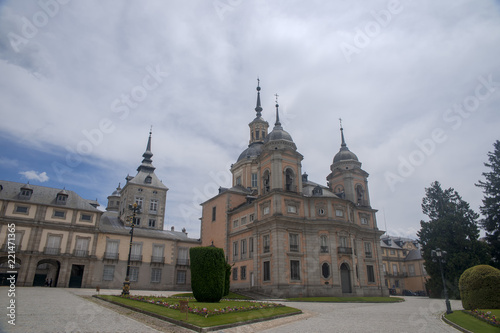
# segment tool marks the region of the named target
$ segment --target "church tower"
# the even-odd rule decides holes
[[[361,168],[361,163],[356,155],[350,151],[346,144],[344,137],[342,123],[340,128],[341,134],[341,147],[339,151],[334,157],[333,162],[330,168],[332,172],[326,177],[330,190],[342,198],[350,201],[359,206],[370,207],[370,203],[368,191],[368,173]]]
[[[150,132],[146,148],[141,165],[137,169],[137,173],[135,177],[127,176],[125,186],[119,191],[120,197],[119,218],[126,224],[130,223],[130,217],[132,213],[130,206],[136,202],[141,209],[136,215],[136,227],[150,229],[163,230],[164,222],[166,195],[168,189],[155,174],[155,168],[152,163],[151,140],[151,130]]]

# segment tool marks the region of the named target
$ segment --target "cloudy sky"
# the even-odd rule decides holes
[[[229,167],[247,146],[249,137],[248,124],[255,116],[257,76],[261,79],[263,118],[274,124],[274,93],[279,93],[280,120],[304,156],[302,167],[312,180],[325,185],[333,157],[340,148],[339,117],[343,123],[348,148],[356,154],[369,174],[371,205],[378,210],[378,226],[393,235],[414,236],[420,225],[423,190],[437,179],[444,188],[454,187],[478,212],[483,192],[473,185],[481,178],[488,152],[500,137],[500,1],[280,1],[276,0],[154,1],[1,0],[0,7],[0,179],[73,190],[88,199],[96,199],[105,207],[107,197],[127,175],[136,173],[152,125],[152,152],[157,175],[170,189],[167,196],[166,227],[186,228],[191,237],[199,237],[200,203],[213,196],[219,186],[230,186]]]

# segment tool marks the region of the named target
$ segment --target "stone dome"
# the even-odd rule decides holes
[[[237,162],[247,158],[253,158],[257,157],[261,154],[262,150],[262,143],[260,142],[254,142],[246,149],[241,153],[237,160]]]
[[[354,160],[355,161],[359,161],[356,155],[352,152],[345,146],[346,147],[341,147],[341,148],[338,153],[334,156],[333,163],[344,161],[350,161]]]

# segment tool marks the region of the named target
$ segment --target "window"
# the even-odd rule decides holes
[[[289,234],[289,238],[290,250],[292,252],[299,252],[299,235],[297,234],[291,234],[293,233]]]
[[[399,288],[399,280],[395,280],[395,287],[398,288]]]
[[[149,227],[154,228],[156,225],[156,220],[154,219],[149,219],[148,224]]]
[[[371,258],[372,256],[372,247],[370,242],[366,242],[364,243],[365,253],[365,257],[367,258]]]
[[[383,263],[383,273],[386,274],[386,265],[387,264]]]
[[[177,284],[186,284],[186,271],[182,270],[178,270],[180,271],[177,271]]]
[[[24,199],[29,200],[33,192],[33,190],[28,188],[21,188],[20,197],[22,199]]]
[[[390,255],[395,255],[395,250],[394,249],[390,249]]]
[[[396,275],[398,274],[398,269],[397,264],[393,264],[392,266],[393,274]]]
[[[233,221],[233,228],[237,228],[239,226],[239,222],[237,219]]]
[[[295,191],[294,180],[294,174],[292,170],[291,169],[287,169],[285,173],[285,187],[286,191]]]
[[[139,226],[141,221],[141,218],[137,217],[135,219],[135,223],[134,224],[135,226]]]
[[[263,208],[263,214],[265,215],[269,214],[270,210],[270,208],[271,207],[267,206]]]
[[[340,209],[337,209],[336,208],[335,213],[337,217],[342,217],[344,216],[343,212],[344,211]]]
[[[290,276],[291,280],[300,280],[300,262],[297,260],[291,260],[290,263]]]
[[[347,237],[343,236],[340,236],[339,239],[340,247],[347,248],[348,246]]]
[[[131,282],[137,282],[138,280],[139,268],[137,267],[130,267],[130,271],[129,280]]]
[[[92,220],[92,215],[88,214],[81,213],[83,214],[80,215],[80,221],[91,222]]]
[[[325,211],[324,208],[318,208],[318,215],[323,216],[325,215]]]
[[[415,274],[415,268],[414,264],[410,264],[408,267],[409,274],[410,276],[414,276]]]
[[[236,185],[241,185],[241,179],[242,181],[241,176],[238,176],[236,179]]]
[[[118,259],[119,253],[118,255],[119,241],[117,240],[108,240],[106,246],[106,250],[104,256],[105,259]]]
[[[66,216],[66,211],[56,210],[54,210],[53,215],[53,217],[58,218],[62,218],[63,220]]]
[[[374,283],[375,281],[374,267],[371,265],[367,265],[367,272],[368,282],[370,283]]]
[[[48,235],[47,240],[47,241],[44,253],[47,254],[56,255],[60,254],[60,250],[61,240],[62,236],[58,235]]]
[[[151,271],[151,283],[160,283],[161,281],[161,269],[157,268],[152,268]]]
[[[320,253],[328,253],[328,239],[326,235],[321,235],[320,238]]]
[[[253,237],[250,237],[249,240],[249,258],[252,258],[253,257],[254,249]]]
[[[233,278],[233,280],[238,280],[238,268],[233,268],[232,274]]]
[[[246,280],[246,266],[242,266],[240,269],[240,279],[242,280]]]
[[[256,188],[257,186],[258,177],[257,179],[257,173],[252,173],[251,176],[251,186],[252,188]]]
[[[268,235],[264,235],[263,238],[263,253],[267,253],[270,252],[270,236]]]
[[[151,262],[162,263],[164,262],[164,246],[162,245],[153,244],[153,248]]]
[[[237,260],[238,256],[238,241],[234,242],[233,243],[233,260]]]
[[[188,252],[188,248],[182,248],[182,247],[178,249],[178,257],[177,261],[179,265],[185,265],[185,266],[189,265],[189,259]]]
[[[361,224],[367,225],[368,223],[368,219],[365,217],[361,217]]]
[[[270,265],[270,261],[266,261],[264,262],[263,263],[263,281],[270,281],[271,279]]]
[[[157,212],[158,206],[158,200],[156,199],[152,199],[150,202],[150,212]]]
[[[212,207],[212,221],[215,221],[216,219],[216,206]]]
[[[249,221],[252,222],[254,221],[254,214],[250,214],[249,217]]]
[[[132,243],[131,250],[130,260],[133,261],[142,261],[142,243]]]
[[[75,256],[82,257],[88,256],[88,250],[90,239],[91,238],[81,238],[77,237],[76,240],[75,248],[74,253]]]
[[[241,225],[242,225],[246,224],[246,220],[247,220],[246,216],[244,217],[242,217],[241,220]]]
[[[136,203],[138,207],[142,207],[143,203],[143,198],[141,197],[136,197],[135,199],[135,203]]]
[[[328,279],[330,276],[330,265],[327,263],[323,263],[321,269],[321,273],[323,278]]]
[[[241,242],[241,259],[245,259],[246,258],[247,248],[247,243],[246,239],[242,239]]]
[[[293,205],[288,205],[287,207],[287,211],[288,213],[292,213],[296,214],[297,212],[297,207]]]
[[[16,205],[15,212],[15,213],[24,214],[28,214],[29,210],[29,206],[24,206]]]
[[[147,184],[151,184],[152,182],[152,177],[151,176],[147,176],[145,179],[145,183]]]
[[[113,265],[105,265],[103,269],[103,275],[102,280],[105,281],[112,281],[114,278],[114,274],[115,266]]]
[[[56,203],[61,205],[65,205],[67,201],[68,195],[63,193],[58,193],[56,197]]]

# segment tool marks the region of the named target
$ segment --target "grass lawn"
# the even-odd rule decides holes
[[[356,302],[367,303],[382,303],[401,302],[405,300],[403,298],[395,297],[307,297],[303,298],[291,298],[287,299],[288,301],[311,302],[341,302],[352,303]]]
[[[258,319],[269,318],[281,315],[301,313],[298,309],[284,306],[244,311],[237,310],[259,304],[258,302],[242,301],[221,301],[218,303],[204,303],[193,300],[189,301],[189,308],[205,309],[210,310],[232,308],[229,312],[217,315],[213,315],[206,318],[200,315],[192,313],[188,313],[186,318],[186,313],[182,313],[176,309],[172,309],[162,306],[145,302],[124,298],[117,296],[108,296],[102,295],[101,298],[112,301],[169,318],[201,327],[208,327],[235,323]],[[161,300],[170,304],[179,304],[179,298],[161,298]]]
[[[456,324],[466,329],[475,333],[491,333],[496,332],[496,333],[500,332],[500,327],[496,327],[491,325],[472,316],[462,311],[454,311],[453,313],[444,315],[447,319]],[[500,315],[500,310],[483,310],[486,311],[491,311],[496,316]]]

